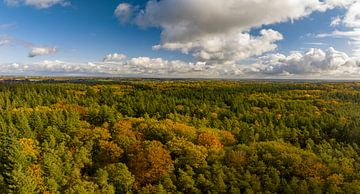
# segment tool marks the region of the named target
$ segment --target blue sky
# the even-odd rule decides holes
[[[155,44],[159,41],[159,30],[155,29],[142,29],[132,25],[122,25],[114,15],[114,11],[120,1],[104,1],[99,0],[95,1],[72,1],[72,5],[68,7],[56,6],[46,9],[40,9],[27,6],[12,7],[6,6],[3,1],[0,10],[0,23],[7,24],[15,24],[9,29],[1,30],[1,34],[6,34],[13,37],[36,44],[43,45],[55,45],[59,48],[59,52],[53,56],[42,57],[48,59],[62,59],[78,61],[97,60],[102,59],[104,55],[113,52],[119,52],[126,53],[130,56],[162,56],[162,53],[152,51],[151,46]],[[18,48],[3,48],[1,54],[1,62],[29,62],[39,60],[37,59],[29,59],[26,54],[26,49]],[[11,49],[15,49],[19,52],[13,53]]]
[[[357,64],[357,57],[354,51],[358,46],[352,38],[346,35],[336,35],[336,30],[343,32],[356,31],[357,26],[346,25],[346,16],[357,1],[351,0],[322,8],[314,8],[313,3],[306,5],[307,0],[301,5],[298,0],[289,0],[289,13],[275,14],[268,18],[255,17],[240,14],[228,15],[218,13],[218,11],[228,11],[224,2],[224,10],[215,10],[213,15],[211,9],[191,14],[198,10],[190,8],[199,5],[204,0],[168,0],[152,1],[152,7],[147,0],[136,1],[96,0],[39,0],[37,4],[36,0],[0,0],[0,62],[3,66],[2,74],[26,74],[35,75],[39,72],[50,75],[58,73],[66,75],[78,75],[97,72],[86,65],[91,63],[102,68],[99,74],[147,76],[182,77],[253,77],[265,75],[271,77],[284,76],[305,77],[318,76],[322,77],[331,76],[334,72],[325,71],[342,68],[351,61]],[[338,68],[321,64],[312,66],[306,57],[311,48],[316,49],[317,54],[324,55],[321,59],[311,56],[316,63],[331,63],[327,59],[331,53],[326,52],[332,46],[338,55],[347,55]],[[37,70],[44,67],[43,62],[57,61],[52,67],[61,64],[71,70],[53,72],[51,68]],[[103,61],[105,55],[120,54],[127,55],[126,59]],[[212,19],[224,22],[230,21],[228,25],[219,24],[219,29],[209,28]],[[172,4],[184,11],[184,15],[173,15],[169,10]],[[301,55],[295,64],[292,59],[294,51]],[[210,0],[214,5],[221,4],[222,0]],[[269,64],[265,59],[272,58],[276,63]],[[340,18],[337,25],[330,25],[336,18]],[[207,21],[195,19],[207,15]],[[255,6],[253,13],[257,15],[261,14]],[[82,66],[82,70],[74,69],[70,66]],[[237,11],[241,12],[242,3],[230,0],[240,4]],[[121,5],[125,7],[118,12],[115,10]],[[185,23],[186,30],[177,27]],[[263,49],[249,50],[264,45]],[[268,29],[277,33],[262,32]],[[10,68],[11,63],[20,69]],[[269,14],[272,10],[278,7],[269,7]],[[241,43],[230,42],[232,38]],[[153,45],[159,45],[159,49],[154,49]],[[298,13],[297,15],[291,15],[290,11]],[[308,71],[302,68],[316,68]],[[242,40],[250,35],[250,40]],[[280,60],[274,55],[282,55]],[[249,73],[251,68],[259,68]],[[339,77],[343,76],[341,72],[337,72]],[[319,1],[320,5],[327,1]],[[251,43],[247,46],[243,41]],[[1,44],[1,40],[8,41]],[[229,48],[225,44],[232,44]],[[218,43],[224,43],[221,47]],[[302,69],[298,73],[296,69]]]

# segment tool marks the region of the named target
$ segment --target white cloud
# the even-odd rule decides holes
[[[338,51],[331,47],[328,50],[324,51],[320,49],[311,48],[308,52],[304,53],[298,52],[294,52],[287,56],[280,54],[275,54],[269,55],[259,58],[257,63],[258,67],[256,71],[264,74],[279,75],[296,75],[315,76],[329,78],[333,78],[333,76],[343,77],[345,78],[348,76],[360,76],[360,59],[356,58],[351,58],[345,53]]]
[[[331,25],[333,27],[335,27],[341,25],[341,24],[349,30],[345,31],[342,31],[336,30],[331,33],[325,34],[320,34],[316,36],[320,38],[329,37],[335,37],[346,38],[350,39],[350,43],[353,48],[353,56],[358,57],[360,57],[360,1],[356,0],[350,0],[349,1],[345,1],[343,2],[348,2],[343,5],[347,10],[345,16],[341,17],[337,17],[332,20]]]
[[[13,37],[5,35],[0,35],[0,47],[3,46],[19,46],[23,47],[28,50],[28,57],[32,58],[35,57],[44,55],[48,55],[56,53],[58,51],[57,47],[53,46],[40,46],[36,45],[33,43],[26,41]]]
[[[28,56],[30,57],[34,57],[39,56],[52,54],[57,52],[57,48],[55,47],[32,47],[29,52]]]
[[[180,42],[175,42],[165,43],[161,45],[157,45],[152,48],[157,49],[163,48],[169,50],[179,50],[184,53],[192,53],[194,57],[196,57],[198,61],[205,61],[209,63],[218,63],[235,62],[253,56],[262,55],[263,53],[275,50],[277,46],[275,42],[283,39],[283,37],[279,32],[272,30],[261,30],[260,35],[256,37],[251,36],[249,33],[245,33],[237,32],[226,34],[222,34],[215,36],[204,36],[194,41],[184,43]]]
[[[327,34],[319,34],[315,36],[319,38],[332,37],[340,37],[338,38],[344,37],[352,39],[355,39],[360,36],[360,28],[358,29],[354,29],[351,31],[342,31],[336,30],[331,33]]]
[[[16,6],[23,5],[32,6],[41,9],[43,9],[51,7],[55,5],[67,6],[70,5],[70,1],[66,0],[4,0],[5,3],[10,6]]]
[[[127,58],[127,56],[123,54],[113,53],[114,54],[109,54],[105,56],[103,60],[104,62],[108,62],[121,61]]]
[[[199,62],[197,63],[189,63],[177,60],[170,61],[160,58],[136,57],[138,58],[132,58],[128,60],[119,62],[86,62],[80,63],[66,62],[57,60],[51,61],[48,60],[31,64],[22,64],[18,63],[4,64],[0,64],[0,74],[5,75],[37,75],[82,76],[117,76],[146,77],[209,77],[214,76],[217,72],[211,72],[211,67]],[[207,76],[202,74],[207,71]]]
[[[133,12],[133,8],[132,5],[131,5],[127,3],[120,3],[117,7],[114,13],[117,18],[122,22],[127,22],[130,18]]]
[[[337,16],[338,17],[332,18],[332,20],[330,24],[330,26],[335,27],[341,24],[342,20],[341,17]]]
[[[57,47],[53,46],[38,46],[30,42],[19,39],[9,36],[4,35],[0,35],[0,47],[3,46],[19,46],[23,47],[28,50],[28,57],[32,58],[35,57],[44,55],[48,55],[56,53],[58,51]]]
[[[144,10],[138,10],[133,22],[142,27],[158,27],[162,29],[160,45],[154,45],[154,49],[164,49],[192,54],[199,60],[213,63],[230,62],[234,62],[245,58],[262,54],[269,51],[273,51],[277,47],[276,42],[282,39],[281,33],[271,30],[263,30],[259,37],[252,37],[248,32],[255,27],[261,27],[265,25],[296,20],[309,15],[315,11],[324,11],[339,6],[346,6],[351,0],[294,0],[280,1],[258,0],[245,0],[245,1],[233,0],[149,0]],[[120,4],[123,15],[127,17],[133,14],[129,4]],[[118,19],[123,20],[121,14]]]
[[[351,43],[353,47],[353,55],[359,57],[360,57],[360,2],[359,2],[352,4],[344,18],[343,22],[346,27],[353,28],[352,30],[348,32],[344,32],[343,36],[348,36],[352,40]]]
[[[0,46],[2,46],[10,44],[10,40],[6,39],[0,39]]]
[[[7,75],[42,75],[65,76],[100,76],[143,77],[167,77],[198,78],[313,78],[336,79],[359,79],[360,71],[360,59],[350,57],[343,53],[331,48],[325,51],[313,48],[306,52],[291,52],[288,56],[281,54],[270,54],[259,58],[256,62],[248,64],[220,63],[222,64],[208,64],[205,62],[198,62],[194,63],[177,60],[168,60],[161,58],[138,57],[120,61],[102,62],[97,61],[80,63],[66,62],[57,60],[51,61],[48,60],[31,64],[12,63],[10,64],[0,64],[0,74]]]
[[[349,8],[343,20],[344,25],[351,28],[356,28],[360,27],[360,2],[355,2],[357,3],[353,3]]]
[[[10,37],[4,36],[0,36],[0,46],[2,46],[11,44],[12,40]]]
[[[145,9],[139,12],[136,19],[137,24],[144,26],[158,26],[163,28],[163,38],[166,40],[185,40],[190,39],[208,34],[214,34],[238,30],[248,30],[254,27],[259,27],[265,25],[288,21],[289,20],[295,20],[308,15],[317,10],[324,10],[339,4],[339,2],[331,1],[331,6],[323,3],[317,0],[302,0],[280,1],[256,0],[248,0],[244,1],[232,0],[222,1],[224,0],[162,0],[160,1],[150,0]],[[203,8],[206,4],[206,9]]]

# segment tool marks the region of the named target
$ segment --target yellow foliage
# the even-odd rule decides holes
[[[347,122],[347,118],[345,117],[340,117],[339,121],[340,121],[341,124],[346,124]]]
[[[145,120],[142,118],[132,118],[130,119],[123,119],[114,124],[114,132],[116,133],[120,131],[132,130],[134,125],[137,124],[138,124],[143,121]]]
[[[124,152],[118,145],[113,142],[107,141],[100,141],[99,145],[100,147],[100,158],[101,156],[103,160],[105,160],[110,163],[113,162],[117,162],[120,158],[121,154]]]
[[[76,104],[67,104],[64,102],[59,102],[61,103],[57,103],[50,106],[37,106],[33,108],[27,108],[23,107],[13,108],[12,112],[29,112],[29,113],[33,112],[37,112],[46,113],[51,112],[57,110],[71,110],[76,112],[80,114],[84,114],[87,112],[88,108],[80,106]]]
[[[251,107],[251,111],[254,113],[262,113],[262,111],[260,110],[263,110],[259,107]]]
[[[72,94],[80,96],[85,96],[86,95],[86,91],[72,90],[66,90],[65,92],[69,94]]]
[[[86,140],[106,140],[112,137],[108,129],[103,127],[96,127],[94,128],[80,128],[77,132],[77,136],[79,139]]]
[[[221,130],[219,133],[220,140],[222,144],[226,146],[230,146],[236,144],[237,142],[234,135],[230,132],[229,131]]]
[[[204,146],[209,149],[220,150],[224,147],[223,146],[219,139],[219,138],[216,133],[210,132],[204,132],[200,134],[199,134],[198,138],[198,142],[199,144]]]
[[[218,119],[218,114],[216,112],[212,112],[210,115],[212,119]]]
[[[277,120],[280,120],[282,118],[282,114],[278,113],[279,114],[275,114],[277,115],[275,116]]]
[[[133,121],[130,119],[125,119],[123,120],[122,120],[118,122],[114,125],[114,129],[117,131],[122,131],[131,130],[133,126],[131,125],[133,125]]]
[[[305,94],[304,97],[309,98],[313,97],[311,96],[313,95]]]
[[[44,185],[43,173],[41,167],[41,165],[39,164],[33,164],[29,166],[29,171],[30,175],[35,183],[40,186],[40,190],[44,190],[45,189],[43,183]]]
[[[143,139],[143,134],[139,133],[141,132],[135,131],[133,129],[133,124],[138,123],[141,121],[143,121],[143,119],[123,119],[115,124],[113,127],[113,131],[114,135],[113,138],[115,142],[125,149],[132,145],[133,144],[137,144],[139,140]]]
[[[182,137],[184,137],[190,140],[196,139],[197,135],[196,130],[196,128],[187,125],[182,123],[171,121],[173,120],[167,119],[164,122],[167,127],[173,130],[176,135]]]
[[[176,108],[178,110],[184,110],[184,106],[182,105],[177,105]]]
[[[76,112],[80,114],[81,115],[85,114],[88,110],[88,108],[83,107],[76,104],[68,104],[64,102],[61,102],[51,105],[51,109],[54,110],[71,110]]]
[[[39,154],[39,153],[36,147],[36,144],[33,139],[25,138],[23,138],[19,140],[19,143],[21,147],[21,151],[24,155],[32,157],[37,158],[37,157]]]
[[[344,177],[340,174],[341,175],[337,174],[333,174],[331,175],[326,179],[332,184],[337,185],[338,185],[343,183],[344,179]]]

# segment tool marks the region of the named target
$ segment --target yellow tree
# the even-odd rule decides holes
[[[127,163],[128,168],[135,176],[137,183],[142,185],[154,183],[158,182],[163,175],[171,173],[173,169],[173,162],[171,158],[170,153],[166,150],[161,142],[155,141],[145,141],[141,144],[136,146],[130,151],[129,156],[129,160]]]

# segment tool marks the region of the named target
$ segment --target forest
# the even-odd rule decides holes
[[[115,193],[297,193],[360,193],[360,82],[294,82],[199,80],[167,80],[125,79],[123,80],[90,80],[75,82],[60,81],[8,82],[0,84],[0,169],[0,193],[42,193],[46,194],[61,193],[83,194],[88,193],[108,194]]]

